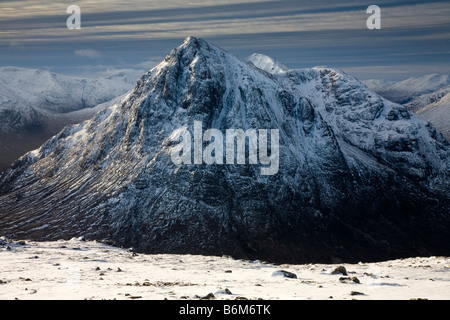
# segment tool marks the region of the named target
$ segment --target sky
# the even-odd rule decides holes
[[[58,73],[80,75],[93,75],[123,69],[147,70],[159,63],[174,48],[180,45],[187,36],[194,36],[206,40],[232,53],[244,58],[253,53],[261,53],[270,56],[291,68],[306,68],[324,65],[342,70],[362,80],[369,79],[402,80],[410,77],[433,73],[450,73],[450,1],[390,0],[359,1],[355,0],[332,1],[275,0],[132,0],[128,1],[102,0],[59,1],[41,0],[0,1],[0,66],[14,66],[49,70]],[[381,10],[381,29],[369,30],[365,24],[371,14],[366,12],[369,5],[378,5]],[[77,5],[81,11],[81,28],[72,30],[68,29],[66,22],[70,15],[67,11],[69,5]]]

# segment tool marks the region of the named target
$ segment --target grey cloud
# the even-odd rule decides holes
[[[25,56],[23,52],[18,55],[11,43],[20,43],[21,47],[32,46],[36,61],[43,61],[48,57],[72,55],[77,50],[88,48],[97,52],[109,52],[101,58],[103,64],[125,63],[139,64],[150,56],[163,56],[171,49],[180,44],[185,37],[191,35],[201,37],[243,57],[256,51],[270,55],[291,67],[310,67],[316,65],[326,65],[358,72],[373,72],[377,65],[385,72],[390,70],[384,66],[398,66],[404,71],[420,65],[422,70],[428,66],[443,65],[448,61],[450,21],[445,21],[446,15],[441,13],[438,20],[429,13],[442,9],[450,10],[449,1],[428,1],[378,0],[377,4],[382,8],[383,29],[372,33],[365,28],[366,15],[365,10],[370,3],[364,1],[350,0],[331,3],[323,0],[313,1],[283,0],[279,1],[242,2],[233,4],[214,4],[210,2],[204,6],[191,6],[186,2],[177,7],[164,6],[156,9],[149,9],[148,2],[143,1],[143,6],[124,12],[117,11],[117,1],[111,1],[111,6],[106,5],[102,12],[82,8],[82,30],[73,32],[66,29],[66,10],[45,16],[32,16],[3,19],[0,40],[0,46],[7,46],[7,50],[0,49],[0,59],[9,65]],[[72,63],[76,68],[77,60],[69,62],[61,57],[60,64]],[[89,52],[82,52],[77,57],[81,58],[89,56]],[[55,59],[48,58],[48,63],[57,63]],[[339,16],[347,20],[339,23]],[[336,20],[330,21],[323,20],[332,17]],[[285,21],[294,22],[295,26],[290,25]],[[101,59],[91,59],[94,64]],[[99,57],[94,52],[90,57]]]

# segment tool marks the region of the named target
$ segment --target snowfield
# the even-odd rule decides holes
[[[0,238],[0,299],[5,300],[21,299],[25,300],[106,299],[137,299],[168,300],[231,299],[299,300],[303,299],[322,300],[380,299],[384,300],[417,299],[450,300],[450,257],[409,258],[375,263],[335,264],[276,265],[260,261],[239,260],[226,257],[162,254],[136,254],[134,250],[115,247],[100,242],[77,239],[50,242],[16,241]]]

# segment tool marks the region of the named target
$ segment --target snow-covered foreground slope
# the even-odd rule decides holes
[[[343,300],[358,299],[450,299],[450,257],[412,258],[375,263],[335,264],[276,265],[259,261],[238,260],[227,257],[165,254],[151,255],[134,253],[129,250],[111,246],[98,242],[81,241],[77,239],[51,242],[9,242],[4,239],[0,241],[0,299],[133,299],[202,299],[212,293],[211,299],[296,299],[312,299],[316,300],[335,299]],[[332,273],[339,266],[345,266],[347,275]],[[281,270],[295,274],[296,278],[286,277]]]

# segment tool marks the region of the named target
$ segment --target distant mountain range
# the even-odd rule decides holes
[[[363,82],[370,89],[391,101],[405,105],[411,111],[421,116],[426,120],[430,122],[450,141],[450,75],[445,75],[431,74],[420,77],[407,79],[403,81],[396,82],[379,80],[368,80]]]
[[[177,48],[171,51],[161,63],[140,77],[133,91],[81,124],[69,126],[48,140],[39,148],[24,155],[0,176],[0,235],[18,239],[55,240],[83,236],[87,239],[107,239],[126,247],[133,247],[140,252],[218,255],[292,263],[383,260],[397,257],[450,254],[450,143],[429,123],[403,106],[384,98],[370,90],[357,79],[338,70],[324,67],[289,69],[270,58],[260,54],[243,59],[200,39],[189,37]],[[258,162],[250,163],[250,137],[245,163],[196,162],[196,151],[220,159],[218,150],[225,144],[219,137],[234,129],[278,132],[279,143],[259,144]],[[179,138],[190,142],[190,136],[181,133],[195,131],[198,122],[203,123],[204,135],[194,142],[194,162],[190,154],[185,163],[173,162],[173,155],[179,153]],[[274,175],[262,175],[263,161],[274,151],[279,159],[279,167]],[[233,159],[238,157],[234,146],[228,155]]]
[[[9,167],[12,162],[25,153],[38,147],[46,140],[61,130],[67,125],[81,122],[90,118],[99,110],[114,103],[114,99],[132,89],[140,73],[134,70],[124,70],[99,79],[75,77],[57,74],[42,70],[13,67],[0,67],[0,172]]]

